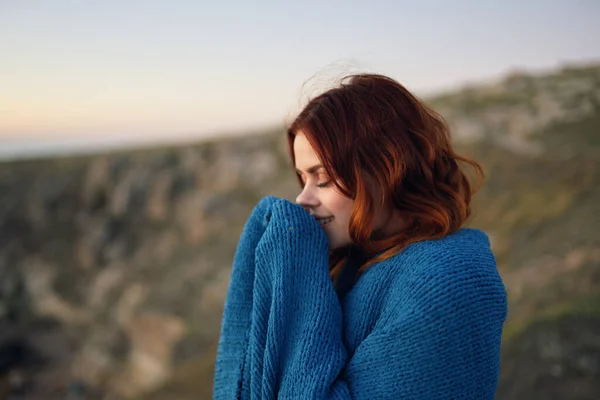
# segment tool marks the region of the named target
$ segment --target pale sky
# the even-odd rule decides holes
[[[537,70],[600,59],[600,0],[536,1],[490,0],[454,1],[350,1],[304,0],[293,3],[284,1],[192,1],[108,0],[100,1],[0,0],[0,142],[67,137],[92,138],[118,134],[159,135],[199,134],[281,124],[294,113],[303,93],[302,84],[331,65],[342,65],[341,72],[359,69],[390,75],[420,95],[475,82],[498,78],[514,68]]]

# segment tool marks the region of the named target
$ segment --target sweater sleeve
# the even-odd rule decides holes
[[[414,293],[422,296],[412,299],[411,312],[391,316],[377,325],[350,357],[344,346],[342,336],[342,311],[328,272],[328,243],[326,235],[316,221],[299,206],[284,200],[278,200],[273,203],[267,227],[256,248],[255,268],[251,322],[245,366],[248,370],[250,382],[243,382],[243,398],[286,399],[312,398],[317,399],[493,399],[499,370],[499,342],[503,301],[503,287],[476,286],[471,299],[464,299],[464,289],[468,283],[461,275],[437,283],[435,277],[424,281]],[[490,326],[488,317],[497,311],[498,322]],[[445,290],[437,290],[441,282]]]
[[[214,399],[234,399],[239,390],[239,382],[243,381],[244,367],[244,362],[248,347],[248,339],[250,331],[255,271],[255,252],[257,244],[263,235],[268,224],[271,212],[271,208],[277,199],[271,196],[266,196],[254,208],[244,226],[234,257],[228,290],[224,306],[224,310],[215,364],[214,383]]]
[[[281,199],[273,204],[271,218],[264,234],[256,249],[256,262],[255,293],[251,331],[252,397],[268,399],[297,399],[301,398],[324,399],[333,394],[347,399],[347,390],[343,382],[336,383],[336,379],[347,361],[347,354],[342,342],[342,312],[333,284],[329,276],[329,243],[324,231],[313,218],[301,207],[286,200]]]

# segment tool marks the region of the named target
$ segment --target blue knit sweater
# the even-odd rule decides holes
[[[507,299],[504,285],[497,271],[487,236],[479,230],[464,228],[444,238],[411,244],[398,255],[369,267],[344,296],[339,297],[328,273],[328,239],[316,220],[300,206],[283,199],[269,196],[262,199],[254,209],[244,228],[234,260],[230,284],[225,304],[214,377],[214,399],[472,399],[485,400],[494,398],[499,372],[501,334],[507,311]]]

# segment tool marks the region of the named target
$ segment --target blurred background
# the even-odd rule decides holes
[[[488,232],[510,297],[509,316],[505,326],[498,399],[600,399],[600,33],[600,1],[324,1],[283,2],[111,1],[0,1],[0,399],[209,399],[220,323],[236,242],[252,207],[267,193],[293,200],[298,191],[285,150],[284,127],[309,97],[327,89],[344,73],[363,71],[393,76],[447,118],[458,150],[484,164],[488,180],[476,198],[470,225]]]

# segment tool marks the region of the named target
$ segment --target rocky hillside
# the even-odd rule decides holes
[[[272,194],[292,200],[298,190],[286,157],[283,131],[279,130],[262,134],[201,143],[190,146],[0,164],[0,398],[19,399],[187,399],[210,398],[214,358],[222,309],[236,242],[250,210],[263,195]],[[570,67],[545,75],[513,74],[497,84],[469,88],[427,100],[449,120],[460,151],[483,162],[489,180],[476,198],[475,213],[469,225],[484,229],[490,235],[510,297],[510,316],[506,325],[498,399],[596,399],[600,386],[600,207],[600,66]]]

